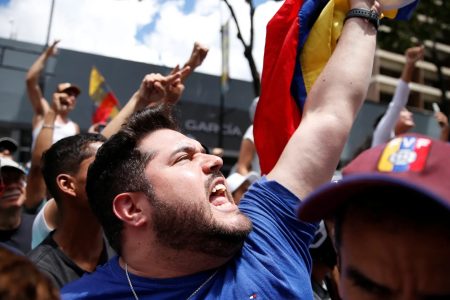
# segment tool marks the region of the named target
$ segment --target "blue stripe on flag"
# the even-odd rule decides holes
[[[303,48],[305,44],[311,30],[323,9],[329,1],[327,0],[306,0],[303,5],[298,15],[299,28],[299,41],[297,49],[297,54],[296,61],[293,78],[291,84],[291,94],[295,100],[297,105],[302,113],[304,106],[306,100],[307,94],[300,63],[300,57]]]

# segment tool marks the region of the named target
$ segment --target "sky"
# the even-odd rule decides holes
[[[59,48],[67,49],[129,60],[172,67],[185,62],[190,55],[194,42],[198,41],[211,48],[203,64],[197,71],[218,76],[221,72],[220,27],[230,16],[228,9],[222,0],[68,0],[54,0],[54,9],[49,41],[60,39]],[[0,38],[13,38],[20,41],[30,42],[42,45],[46,43],[52,0],[0,0]],[[253,54],[260,72],[262,67],[266,24],[283,3],[269,0],[255,0],[255,36]],[[236,26],[230,21],[230,64],[229,70],[231,79],[252,80],[248,64],[244,57],[242,44],[236,37]],[[247,42],[249,37],[249,8],[244,0],[229,0],[235,9],[244,38]]]

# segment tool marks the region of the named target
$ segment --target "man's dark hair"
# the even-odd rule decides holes
[[[92,144],[98,142],[102,143],[106,141],[105,137],[99,134],[84,133],[64,138],[54,144],[46,151],[43,154],[41,162],[41,169],[47,188],[52,196],[54,197],[56,202],[59,202],[59,189],[56,182],[57,175],[66,174],[73,175],[78,171],[82,161],[95,155],[95,150],[89,147]]]
[[[60,299],[58,289],[54,286],[49,278],[38,269],[36,265],[25,256],[12,252],[5,248],[0,247],[0,299],[31,300],[55,300]]]
[[[450,212],[435,201],[424,195],[409,189],[396,186],[398,187],[376,187],[365,189],[363,195],[356,195],[351,198],[347,204],[339,210],[335,217],[335,236],[336,246],[338,254],[342,244],[342,228],[347,219],[357,214],[359,218],[368,223],[386,226],[392,232],[400,231],[404,228],[428,228],[432,229],[441,228],[450,228]],[[449,236],[450,238],[450,230],[448,230]]]
[[[120,236],[123,226],[122,221],[116,217],[113,211],[113,199],[119,194],[125,192],[143,192],[147,195],[153,195],[152,188],[145,176],[144,171],[147,164],[150,158],[148,153],[141,153],[137,148],[141,140],[149,134],[160,129],[166,129],[179,130],[171,114],[172,108],[166,104],[151,108],[147,108],[132,115],[128,121],[117,134],[113,135],[108,141],[101,146],[97,153],[96,158],[89,168],[88,173],[86,189],[89,201],[92,209],[102,225],[106,236],[112,248],[119,254],[121,253]]]

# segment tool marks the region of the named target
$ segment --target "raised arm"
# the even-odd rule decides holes
[[[51,147],[53,139],[54,125],[57,115],[61,109],[61,99],[68,96],[64,93],[53,93],[53,99],[52,106],[49,107],[44,117],[43,127],[37,137],[34,149],[32,150],[31,165],[27,179],[26,200],[24,204],[28,209],[35,209],[46,196],[46,187],[41,170],[41,157],[44,152]]]
[[[388,107],[386,112],[374,130],[371,148],[386,142],[390,139],[401,111],[407,104],[410,92],[409,83],[411,82],[416,62],[423,58],[424,54],[424,47],[422,46],[408,48],[405,53],[406,62],[402,71],[401,77],[398,83],[393,97]]]
[[[276,180],[302,199],[320,185],[330,180],[335,169],[355,118],[365,98],[370,81],[375,51],[376,39],[376,29],[372,24],[361,18],[349,18],[345,24],[338,43],[330,59],[308,95],[301,123],[290,139],[273,170],[267,175],[268,179]],[[377,1],[369,0],[351,0],[351,8],[360,8],[373,9],[379,12],[380,6]]]
[[[55,40],[53,44],[44,51],[33,64],[28,71],[26,77],[26,84],[28,96],[30,100],[33,107],[34,113],[33,119],[32,123],[34,128],[39,121],[44,117],[49,107],[48,103],[43,96],[41,89],[39,86],[39,78],[42,72],[49,57],[56,54],[56,47],[60,40]]]
[[[424,49],[425,49],[423,45],[420,46],[412,47],[407,49],[405,53],[406,62],[404,67],[402,71],[401,80],[402,80],[407,83],[411,83],[413,75],[414,74],[415,64],[424,57]]]
[[[152,73],[145,76],[139,88],[132,96],[116,117],[112,119],[101,133],[103,135],[108,138],[115,134],[126,121],[131,114],[149,105],[155,105],[163,101],[167,102],[167,96],[170,91],[172,97],[170,102],[175,103],[179,98],[185,86],[181,83],[181,75],[189,71],[189,66],[183,69],[166,76],[159,74]]]
[[[209,50],[207,47],[199,43],[200,42],[195,42],[193,48],[191,55],[185,64],[184,63],[183,69],[187,67],[190,67],[189,72],[185,73],[181,78],[181,81],[184,82],[187,77],[199,66],[203,63],[203,61],[206,57]]]

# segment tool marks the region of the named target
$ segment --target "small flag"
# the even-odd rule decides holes
[[[116,97],[112,91],[108,86],[104,78],[95,66],[93,66],[90,74],[89,95],[94,102],[96,109],[92,117],[92,123],[102,123],[107,122],[108,118],[113,118],[117,115],[118,111],[119,102]]]

